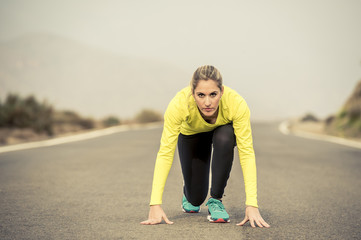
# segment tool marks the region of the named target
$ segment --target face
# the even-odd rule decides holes
[[[217,85],[216,81],[209,79],[211,80],[199,80],[198,84],[194,90],[193,96],[199,109],[203,115],[203,116],[207,117],[211,117],[216,114],[221,97],[223,94],[223,86],[222,88],[222,92],[221,90]]]

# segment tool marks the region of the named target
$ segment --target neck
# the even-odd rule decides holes
[[[218,116],[218,112],[219,108],[217,108],[216,112],[211,116],[206,116],[200,111],[202,118],[207,122],[213,124],[216,122]]]

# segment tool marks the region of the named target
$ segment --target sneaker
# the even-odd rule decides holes
[[[182,208],[183,212],[188,213],[196,213],[200,212],[200,206],[194,206],[189,202],[187,200],[185,196],[186,195],[183,195],[182,204]]]
[[[221,200],[213,199],[215,198],[210,198],[206,204],[207,207],[208,205],[208,212],[209,214],[207,218],[210,222],[221,223],[225,223],[230,222],[228,213],[227,213],[223,204]]]

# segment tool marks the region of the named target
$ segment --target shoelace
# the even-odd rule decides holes
[[[217,201],[212,199],[210,199],[209,203],[207,205],[211,207],[213,211],[221,212],[224,211],[224,207],[221,201]]]

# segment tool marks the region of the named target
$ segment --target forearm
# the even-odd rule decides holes
[[[172,163],[173,162],[166,161],[159,159],[157,159],[155,166],[153,180],[151,198],[150,205],[158,205],[162,204],[162,198],[165,185],[168,176]],[[172,158],[173,160],[173,155]]]
[[[246,197],[246,202],[245,204],[249,206],[258,207],[257,196],[257,173],[255,160],[254,156],[246,159],[241,159],[241,164],[244,180],[245,189]]]

